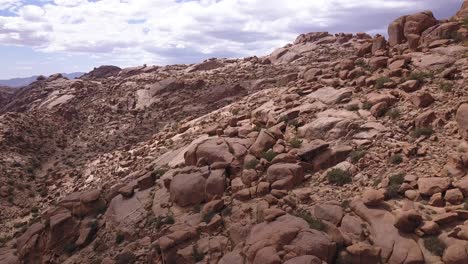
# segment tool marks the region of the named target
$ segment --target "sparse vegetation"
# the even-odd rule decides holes
[[[414,137],[418,138],[422,136],[426,136],[428,137],[432,135],[434,131],[433,130],[432,128],[428,127],[423,127],[421,128],[416,128],[413,133]]]
[[[76,250],[76,246],[75,243],[71,242],[67,242],[69,243],[65,244],[64,248],[65,254],[66,252],[69,256],[70,255]]]
[[[417,73],[416,71],[411,73],[410,74],[406,79],[407,80],[416,80],[420,82],[424,82],[426,78],[432,78],[434,77],[433,73],[418,71]]]
[[[158,216],[154,218],[152,222],[153,222],[154,226],[156,229],[160,229],[163,225],[167,225],[165,224],[171,225],[175,223],[175,220],[172,214],[169,214],[165,216]]]
[[[399,192],[400,188],[404,181],[404,174],[397,174],[389,177],[389,183],[386,189],[387,189],[387,194],[388,198],[392,198],[390,199],[396,198],[399,196]]]
[[[436,236],[432,236],[424,238],[424,244],[425,248],[435,255],[438,256],[442,256],[446,248],[446,244]]]
[[[402,155],[399,154],[395,154],[391,156],[389,160],[391,164],[397,165],[403,162],[403,158]]]
[[[295,215],[303,219],[308,223],[310,228],[313,229],[317,230],[322,231],[325,229],[325,225],[321,220],[314,217],[307,211],[303,209],[299,209],[301,210],[297,210]]]
[[[362,104],[362,109],[368,110],[372,108],[372,104],[370,102],[366,101],[365,100]]]
[[[167,172],[167,169],[163,168],[156,168],[151,174],[157,179],[158,179],[162,176]]]
[[[210,212],[202,214],[202,221],[208,224],[216,214],[216,212]]]
[[[352,104],[350,105],[349,105],[345,108],[349,111],[357,111],[359,110],[359,106],[356,104]]]
[[[193,249],[192,256],[195,261],[198,262],[202,261],[205,257],[205,254],[204,253],[199,251],[197,247],[193,247]]]
[[[253,159],[245,163],[244,168],[247,169],[255,169],[258,164],[259,164],[259,160],[255,159]]]
[[[271,150],[269,150],[267,151],[262,153],[261,156],[263,158],[269,162],[271,162],[277,155],[276,153]]]
[[[450,82],[443,82],[439,83],[439,88],[444,92],[451,92],[453,89],[453,84]]]
[[[294,138],[290,140],[289,143],[290,144],[292,148],[297,148],[301,147],[301,146],[303,142],[304,141],[297,138]]]
[[[342,186],[345,184],[352,182],[352,178],[350,173],[341,169],[337,168],[334,168],[327,173],[327,178],[329,182],[333,184],[338,186]]]
[[[117,232],[115,239],[115,243],[117,244],[121,244],[125,239],[125,237],[123,233],[119,232]]]
[[[394,119],[394,120],[399,118],[401,115],[401,113],[399,109],[397,108],[393,108],[389,110],[388,110],[386,114],[387,114],[387,115],[390,119]]]
[[[381,77],[379,77],[376,81],[375,87],[376,89],[380,89],[384,88],[384,84],[389,82],[393,82],[392,81],[389,77],[385,76]]]
[[[366,151],[364,150],[357,149],[357,150],[352,151],[350,154],[351,161],[352,163],[356,163],[366,155]]]

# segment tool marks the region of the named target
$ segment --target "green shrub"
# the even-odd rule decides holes
[[[432,135],[434,131],[433,130],[432,128],[428,127],[423,127],[421,128],[416,128],[413,133],[414,137],[418,138],[422,136],[426,136],[428,137]]]
[[[124,234],[120,232],[117,232],[115,239],[115,243],[118,244],[122,244],[120,243],[124,242],[125,238]]]
[[[261,157],[265,159],[269,162],[271,162],[277,155],[276,153],[271,150],[270,150],[266,152],[262,152]]]
[[[446,248],[446,244],[436,236],[432,236],[424,238],[424,244],[425,248],[435,255],[438,256],[442,256]]]
[[[389,183],[386,189],[387,189],[387,194],[388,198],[395,198],[399,197],[399,191],[401,186],[404,182],[404,174],[397,174],[389,177]]]
[[[354,163],[356,163],[362,158],[366,155],[366,151],[365,150],[361,150],[357,149],[359,150],[355,150],[350,153],[351,162]]]
[[[404,174],[400,173],[400,174],[393,175],[389,177],[389,184],[392,185],[400,185],[404,183]]]
[[[290,140],[289,143],[290,144],[292,148],[297,148],[301,147],[301,146],[303,142],[304,141],[297,138],[294,138]]]
[[[216,212],[210,212],[202,214],[202,221],[208,224],[216,214]]]
[[[328,181],[332,184],[338,185],[339,186],[343,186],[344,184],[352,182],[352,178],[350,173],[341,169],[337,168],[333,168],[335,169],[330,170],[327,174]]]
[[[422,72],[414,72],[410,73],[410,75],[405,79],[410,80],[416,80],[420,82],[424,82],[426,78],[431,78],[433,77],[433,73],[424,72],[420,71]]]
[[[195,262],[199,262],[201,261],[205,258],[205,254],[204,253],[199,251],[198,248],[194,247],[193,248],[192,256],[195,261]]]
[[[365,100],[362,104],[362,109],[369,110],[372,108],[372,104],[370,102],[366,101]]]
[[[255,169],[258,164],[259,164],[259,160],[255,159],[253,159],[245,163],[244,168],[247,169]]]
[[[439,83],[439,88],[444,92],[451,92],[453,89],[453,84],[450,82],[443,82]]]
[[[310,228],[313,229],[317,230],[322,231],[325,229],[325,225],[321,220],[316,218],[311,215],[308,211],[301,209],[302,210],[297,210],[295,215],[303,219],[308,223]]]
[[[201,205],[200,204],[196,204],[193,208],[193,212],[196,213],[200,213],[201,211]]]
[[[28,222],[18,222],[13,224],[14,228],[20,228],[28,224],[26,223]]]
[[[33,214],[37,214],[39,212],[39,208],[35,206],[34,205],[31,209],[31,213]]]
[[[69,255],[70,255],[75,251],[77,247],[76,247],[75,243],[71,242],[68,242],[64,247],[64,251]]]
[[[162,176],[167,172],[167,169],[163,168],[157,168],[150,174],[153,176],[157,179],[158,179]]]
[[[397,108],[393,108],[391,109],[386,113],[389,118],[394,119],[398,119],[401,115],[401,113],[399,109]]]
[[[391,156],[389,160],[391,164],[393,164],[397,165],[403,162],[403,158],[402,155],[399,154],[395,154]]]
[[[345,108],[349,111],[357,111],[359,110],[359,106],[356,104],[352,104],[350,105],[349,105]]]
[[[385,76],[381,77],[379,77],[376,81],[375,87],[376,89],[380,89],[384,88],[384,84],[389,82],[393,82],[392,81],[389,77]]]

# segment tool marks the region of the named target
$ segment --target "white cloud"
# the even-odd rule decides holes
[[[189,1],[161,0],[43,0],[41,5],[20,5],[21,0],[0,0],[0,10],[10,9],[16,16],[0,17],[0,44],[9,44],[29,46],[47,52],[84,53],[99,56],[104,60],[117,62],[122,65],[149,63],[164,63],[193,62],[205,57],[233,57],[267,53],[271,50],[293,40],[300,33],[312,31],[357,31],[380,32],[391,19],[400,14],[446,5],[454,5],[458,7],[460,0],[300,0],[293,1],[275,0],[211,0]]]

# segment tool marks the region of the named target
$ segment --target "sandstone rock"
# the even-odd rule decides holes
[[[272,184],[272,189],[285,189],[289,190],[303,181],[304,177],[304,171],[302,167],[298,165],[294,164],[274,164],[268,168],[267,172],[267,176],[266,178],[268,182]]]
[[[328,204],[324,204],[322,205],[316,205],[314,208],[314,214],[316,218],[327,221],[335,225],[338,225],[343,217],[344,213],[342,207],[338,205]]]
[[[418,184],[418,188],[419,192],[423,195],[430,196],[436,193],[446,191],[449,187],[450,183],[449,179],[445,178],[433,177],[428,177],[426,178],[419,178],[417,182]]]
[[[363,198],[362,199],[364,204],[368,206],[376,206],[380,204],[385,198],[385,194],[380,190],[370,189],[366,189],[363,194]]]
[[[371,208],[366,207],[360,200],[354,200],[350,205],[353,211],[369,223],[371,227],[370,239],[374,242],[374,246],[382,248],[381,255],[381,261],[391,263],[424,263],[424,259],[421,251],[417,243],[409,237],[400,235],[398,229],[394,227],[395,219],[393,215],[385,210],[385,209]]]
[[[415,94],[410,97],[410,101],[416,106],[422,108],[428,107],[429,106],[435,101],[431,94],[424,92],[425,93],[421,93]]]
[[[310,255],[303,255],[305,256],[296,257],[288,260],[283,264],[322,264],[322,261],[318,258],[314,256]]]
[[[412,233],[422,222],[422,216],[414,210],[410,210],[408,211],[404,211],[398,214],[396,218],[395,225],[400,231],[408,233]]]
[[[458,189],[449,189],[445,194],[444,199],[448,202],[455,205],[457,204],[461,204],[463,201],[464,197],[462,192]]]
[[[176,203],[181,206],[186,206],[198,204],[205,200],[205,188],[206,180],[201,174],[197,173],[192,174],[179,174],[175,176],[172,180],[170,185],[170,189],[171,199]]]
[[[266,130],[261,130],[255,142],[251,147],[249,151],[252,154],[259,158],[260,157],[262,152],[267,150],[272,147],[273,147],[276,142],[276,140],[272,133]]]

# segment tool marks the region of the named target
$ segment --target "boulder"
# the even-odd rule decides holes
[[[448,178],[436,177],[427,177],[425,178],[419,178],[417,182],[420,194],[428,196],[432,196],[433,194],[446,191],[449,187],[450,185],[450,181]]]
[[[275,137],[270,131],[263,129],[262,129],[257,137],[257,138],[250,148],[249,152],[258,158],[260,158],[262,153],[267,150],[271,148],[275,145],[276,141]]]
[[[291,164],[287,163],[281,164],[274,164],[268,168],[266,178],[268,182],[272,184],[272,189],[284,189],[289,190],[303,181],[304,177],[304,171],[302,167],[296,164]]]
[[[170,184],[170,190],[171,200],[181,206],[186,206],[199,204],[205,200],[205,188],[206,180],[201,173],[192,173],[190,174],[179,174],[175,176],[172,180]]]
[[[404,211],[399,213],[396,218],[395,221],[395,227],[399,230],[406,233],[410,233],[414,232],[415,229],[421,225],[422,221],[422,216],[414,210],[410,210],[408,211]]]
[[[336,245],[327,234],[316,230],[310,229],[306,221],[300,218],[292,216],[287,214],[279,217],[275,221],[269,222],[263,222],[253,226],[245,242],[244,252],[248,262],[252,262],[263,248],[268,247],[274,247],[278,252],[284,249],[282,247],[287,247],[298,256],[307,255],[313,255],[328,263],[331,263],[336,252]]]
[[[424,264],[424,257],[418,244],[409,236],[399,232],[399,230],[394,226],[395,218],[392,213],[380,208],[368,208],[360,199],[356,199],[351,202],[350,206],[353,211],[370,225],[370,239],[375,247],[381,248],[381,259],[382,263],[401,263]]]

